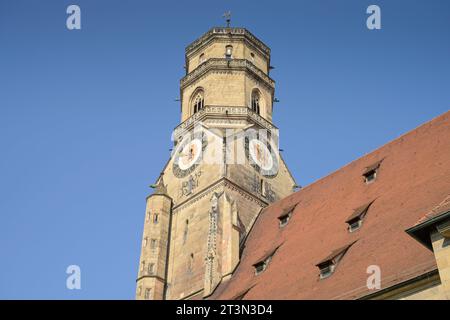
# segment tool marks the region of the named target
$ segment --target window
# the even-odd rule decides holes
[[[142,286],[139,286],[137,292],[138,295],[140,296],[142,293]]]
[[[159,216],[156,212],[153,216],[153,223],[156,224],[158,223],[158,220]]]
[[[252,111],[258,114],[260,114],[260,94],[258,90],[254,90],[252,93],[251,100],[251,107]]]
[[[255,268],[255,275],[259,275],[261,273],[266,270],[268,265],[272,259],[272,258],[278,249],[281,245],[276,248],[269,254],[264,258],[259,261],[252,266]]]
[[[363,173],[364,180],[366,184],[369,184],[375,181],[377,177],[379,166],[380,168],[381,162],[384,160],[381,160],[367,167]]]
[[[266,269],[266,265],[265,261],[261,261],[263,262],[260,262],[254,265],[255,270],[255,274],[257,275],[264,271]]]
[[[367,184],[373,182],[376,178],[377,171],[376,170],[372,170],[364,174],[365,179],[365,183]]]
[[[199,60],[199,64],[203,63],[205,60],[205,55],[203,52],[201,55],[200,53]]]
[[[281,228],[285,226],[286,226],[289,221],[296,206],[296,205],[292,206],[287,208],[288,209],[283,210],[282,214],[278,217],[279,221],[279,227]]]
[[[288,223],[290,216],[290,214],[285,214],[287,215],[284,215],[280,217],[279,218],[279,224],[280,228],[284,227]]]
[[[226,48],[225,53],[225,57],[226,59],[230,59],[232,58],[233,48],[231,45],[227,45]]]
[[[146,221],[149,221],[150,219],[151,214],[149,210],[146,215]]]
[[[145,237],[143,240],[143,247],[146,247],[148,242],[148,237]]]
[[[148,266],[148,270],[147,270],[149,275],[153,275],[154,271],[154,263],[150,263]]]
[[[145,264],[146,264],[144,260],[141,264],[141,271],[140,269],[141,272],[145,270]]]
[[[349,232],[353,232],[361,228],[364,219],[370,207],[374,201],[374,200],[354,210],[354,212],[347,218],[345,222],[348,224],[348,230]]]
[[[155,249],[157,244],[157,240],[155,239],[151,239],[150,245],[151,249]]]
[[[151,290],[150,288],[146,288],[145,290],[144,299],[149,300],[150,298]]]
[[[362,224],[362,220],[358,219],[354,219],[356,220],[350,221],[348,222],[349,226],[348,228],[349,232],[353,232],[360,228]]]
[[[193,107],[193,112],[194,114],[200,111],[204,106],[204,95],[203,90],[198,90],[194,95],[194,97],[192,101]]]
[[[255,55],[252,51],[250,54],[251,58],[251,59],[252,64],[255,60]]]
[[[332,253],[320,262],[315,265],[319,268],[319,272],[320,279],[324,279],[330,277],[335,271],[338,264],[349,249],[356,241],[355,241],[341,248],[335,250],[331,252]]]
[[[335,267],[335,264],[331,263],[324,264],[320,266],[319,265],[320,271],[320,278],[323,279],[327,278],[327,277],[331,276],[334,271]]]

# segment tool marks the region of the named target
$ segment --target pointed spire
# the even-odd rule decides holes
[[[167,185],[164,184],[163,174],[162,172],[156,184],[151,185],[150,187],[155,189],[153,194],[163,195],[167,195]]]

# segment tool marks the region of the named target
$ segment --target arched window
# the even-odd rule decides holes
[[[253,90],[251,98],[251,108],[255,113],[260,114],[260,107],[261,99],[260,94],[258,90]]]
[[[198,90],[194,95],[192,102],[193,108],[192,107],[193,113],[196,113],[202,109],[203,109],[204,105],[204,95],[203,90]]]

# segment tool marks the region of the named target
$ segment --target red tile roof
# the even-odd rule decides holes
[[[366,167],[363,173],[363,175],[365,175],[379,168],[383,160],[382,158],[381,160],[377,161],[377,162]]]
[[[381,267],[382,285],[383,289],[436,269],[434,254],[404,232],[450,193],[450,111],[439,117],[406,134],[274,204],[262,211],[246,241],[239,265],[230,279],[220,284],[210,299],[231,299],[245,293],[243,299],[353,299],[374,293],[365,286],[369,275],[365,272],[371,264]],[[357,240],[340,261],[335,271],[330,277],[320,280],[316,264],[337,248],[343,247]],[[376,198],[368,210],[361,228],[349,234],[345,221],[355,208],[368,203]],[[253,265],[260,259],[278,247],[265,271],[256,276]],[[369,184],[364,183],[362,175],[368,167],[382,160],[375,181]],[[297,204],[287,226],[280,228],[278,218],[284,210]]]
[[[314,265],[318,266],[322,265],[325,263],[332,262],[336,257],[341,255],[342,254],[347,252],[348,250],[356,241],[354,241],[344,246],[334,250],[325,258],[323,259],[319,262]]]
[[[368,210],[374,201],[375,200],[373,200],[368,203],[363,205],[354,210],[354,211],[345,221],[347,224],[356,218],[363,216]]]
[[[416,226],[421,224],[442,214],[446,213],[450,211],[450,193],[445,199],[430,211],[425,215],[415,224]]]

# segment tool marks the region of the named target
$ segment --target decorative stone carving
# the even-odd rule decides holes
[[[185,209],[185,208],[194,204],[206,196],[219,189],[226,187],[233,191],[237,192],[241,196],[247,201],[253,202],[257,202],[259,206],[263,207],[269,204],[255,197],[255,194],[249,190],[246,190],[235,184],[223,177],[220,181],[215,184],[208,187],[208,189],[181,203],[175,205],[172,210],[172,214],[175,214],[181,210]]]
[[[209,293],[215,286],[218,282],[218,262],[216,257],[217,253],[217,234],[218,230],[219,210],[219,199],[223,193],[223,192],[220,193],[214,192],[212,196],[210,201],[209,220],[209,228],[207,240],[207,250],[205,260],[205,275],[204,284],[205,292]]]
[[[271,184],[269,182],[265,181],[264,182],[264,192],[263,196],[270,202],[275,202],[276,200],[276,195],[272,188]]]
[[[186,181],[182,182],[181,191],[181,196],[187,196],[191,194],[196,188],[199,184],[199,176],[200,178],[202,172],[200,171],[198,172],[190,175]]]

